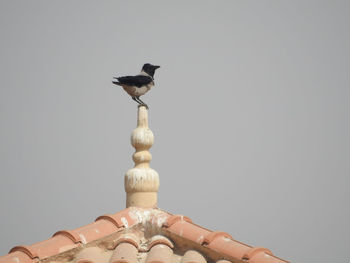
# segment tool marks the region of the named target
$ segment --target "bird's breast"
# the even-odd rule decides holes
[[[133,96],[139,96],[143,95],[153,87],[152,83],[147,85],[139,87],[133,86],[127,86],[123,85],[124,90],[130,95]]]

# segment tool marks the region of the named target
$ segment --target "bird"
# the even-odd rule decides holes
[[[160,68],[160,66],[153,65],[149,63],[143,65],[140,74],[133,76],[114,77],[112,83],[116,85],[122,86],[125,91],[131,96],[133,100],[137,102],[141,106],[145,106],[148,110],[148,105],[141,100],[140,97],[149,91],[154,85],[154,75],[156,69]]]

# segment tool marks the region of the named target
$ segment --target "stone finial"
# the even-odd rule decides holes
[[[127,171],[125,175],[125,190],[127,194],[126,205],[128,207],[132,206],[144,208],[152,208],[157,207],[157,193],[159,186],[159,176],[157,172],[150,168],[149,164],[152,158],[149,150],[153,144],[154,138],[152,131],[148,128],[148,111],[145,106],[139,106],[138,111],[137,128],[132,132],[131,139],[131,144],[136,150],[133,156],[133,160],[135,163],[135,167]]]

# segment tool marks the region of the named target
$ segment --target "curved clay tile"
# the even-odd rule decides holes
[[[79,252],[76,257],[74,261],[76,263],[102,263],[106,262],[106,257],[101,249],[97,247],[88,247]]]
[[[237,259],[242,259],[246,252],[247,253],[251,248],[251,247],[247,245],[237,241],[228,238],[223,236],[219,236],[210,242],[211,243],[205,246],[209,248],[224,254],[228,255]]]
[[[219,253],[225,256],[231,257],[237,260],[242,260],[254,250],[252,247],[241,242],[232,239],[230,235],[224,232],[212,232],[195,224],[183,220],[179,220],[169,226],[162,226],[169,232],[178,236],[192,241],[202,245]],[[249,262],[254,263],[282,263],[287,261],[281,259],[272,255],[272,254],[269,250],[269,254],[265,253],[265,251],[258,251],[258,253],[254,252]]]
[[[173,250],[169,247],[167,245],[159,244],[154,246],[153,246],[149,252],[146,259],[146,263],[170,263],[173,261],[171,261],[173,253]]]
[[[217,263],[232,263],[230,261],[222,259],[223,260],[219,260],[215,262]]]
[[[135,246],[130,243],[119,243],[115,249],[111,258],[109,262],[112,263],[137,263],[137,258],[138,250]]]
[[[111,234],[118,231],[118,229],[115,225],[108,221],[104,220],[101,220],[84,226],[77,229],[75,229],[75,231],[78,235],[82,243],[85,244],[90,242],[94,240],[96,240]]]
[[[103,221],[105,220],[110,222],[116,226],[118,228],[126,228],[138,223],[139,222],[131,217],[130,216],[130,208],[127,208],[123,210],[114,214],[110,214],[99,216],[95,221],[97,222],[101,220]]]
[[[173,215],[169,217],[168,217],[166,221],[164,222],[163,226],[165,227],[169,227],[176,223],[176,222],[181,221],[185,221],[191,223],[192,223],[192,220],[188,217],[181,215]]]
[[[71,241],[75,243],[80,243],[78,242],[82,243],[81,238],[78,233],[74,230],[60,230],[62,231],[57,231],[57,232],[53,234],[53,237],[61,235],[66,237],[70,239]]]
[[[259,252],[254,255],[252,257],[249,261],[251,263],[276,263],[287,262],[275,256],[271,255],[268,254],[263,251]]]
[[[198,226],[192,223],[182,220],[176,222],[168,227],[167,226],[167,230],[181,237],[186,239],[191,240],[199,244],[202,244],[206,236],[212,232],[208,230]]]
[[[198,252],[193,250],[188,250],[184,255],[181,260],[181,263],[207,263],[206,259]]]
[[[118,217],[112,216],[114,215],[110,215],[106,214],[108,215],[102,215],[97,218],[96,218],[95,222],[102,221],[100,220],[105,220],[110,222],[118,228],[123,228],[124,226],[124,225],[120,218]]]
[[[250,248],[243,256],[242,259],[250,260],[251,259],[257,254],[259,253],[263,253],[263,252],[269,255],[273,255],[271,251],[269,249],[261,247],[252,247],[254,248]]]
[[[80,244],[78,243],[74,243],[71,238],[64,235],[57,234],[52,238],[34,244],[29,246],[17,246],[11,249],[9,253],[11,255],[15,252],[19,252],[25,254],[32,259],[39,259],[41,260],[49,257],[66,251],[76,247]]]
[[[74,243],[72,240],[65,236],[61,235],[57,235],[47,240],[40,242],[34,244],[29,247],[31,247],[35,250],[36,250],[38,255],[40,259],[44,259],[57,254],[64,252],[73,248],[75,248],[81,245],[81,243]]]
[[[34,249],[32,248],[34,247],[22,245],[21,246],[17,246],[12,248],[9,252],[10,254],[14,252],[21,252],[26,254],[27,255],[32,259],[36,258],[40,258],[39,257],[36,250]]]
[[[233,240],[232,236],[225,232],[215,231],[210,233],[204,237],[203,243],[209,244],[214,240],[219,237],[225,237],[229,239]]]
[[[132,245],[136,248],[138,249],[139,248],[140,238],[135,235],[136,234],[129,233],[121,236],[116,240],[112,248],[108,248],[114,250],[119,244],[124,243],[128,243]]]
[[[0,257],[0,263],[31,263],[33,260],[26,254],[22,252],[18,251],[8,254],[4,256]]]
[[[166,245],[167,246],[172,249],[173,247],[174,249],[174,246],[172,242],[167,238],[164,236],[160,235],[156,235],[151,238],[150,243],[148,247],[148,251],[149,250],[154,246],[160,244]]]

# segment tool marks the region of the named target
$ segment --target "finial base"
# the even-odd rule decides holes
[[[157,206],[157,192],[136,192],[132,193],[127,193],[126,203],[126,207],[133,207],[131,206],[142,208],[156,208]]]

